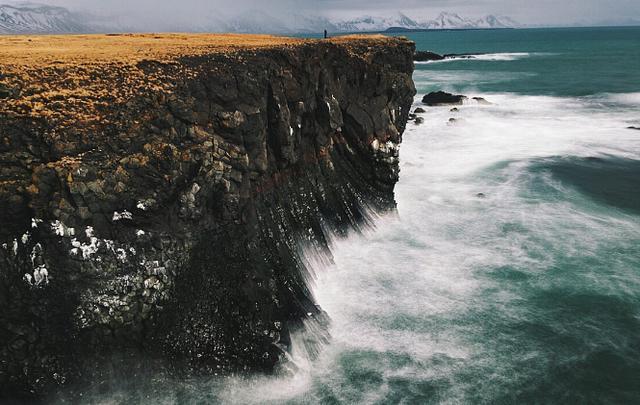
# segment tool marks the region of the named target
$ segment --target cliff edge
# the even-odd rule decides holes
[[[0,375],[0,397],[37,395],[69,382],[94,378],[82,366],[119,355],[159,359],[175,369],[225,373],[246,370],[271,370],[289,348],[289,332],[306,319],[323,317],[310,292],[301,248],[327,250],[326,234],[345,231],[369,220],[368,212],[394,209],[394,187],[398,177],[398,149],[415,93],[412,77],[414,45],[407,40],[380,36],[311,40],[259,36],[159,34],[155,35],[0,37]]]

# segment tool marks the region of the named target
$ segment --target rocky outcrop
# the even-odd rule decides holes
[[[289,347],[289,332],[307,318],[323,318],[308,288],[308,275],[300,249],[327,251],[327,232],[341,233],[369,221],[368,210],[384,211],[395,208],[393,188],[398,178],[398,150],[415,92],[412,80],[414,45],[406,40],[379,38],[302,42],[285,45],[183,54],[171,58],[92,63],[54,62],[43,65],[4,65],[0,111],[0,368],[0,397],[39,394],[70,381],[100,379],[99,361],[123,354],[158,359],[178,371],[223,372],[272,369]]]
[[[440,60],[445,60],[445,57],[439,54],[429,51],[416,51],[413,58],[415,62],[441,61]]]
[[[465,100],[467,100],[467,97],[463,95],[456,95],[449,93],[441,91],[438,91],[429,93],[423,97],[422,101],[425,105],[432,106],[460,105],[462,105]]]

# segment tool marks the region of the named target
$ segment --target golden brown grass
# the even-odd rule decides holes
[[[190,56],[221,52],[228,52],[236,50],[291,46],[314,42],[315,40],[264,35],[220,34],[183,34],[164,33],[160,34],[123,34],[89,35],[38,35],[0,36],[0,65],[28,65],[34,67],[53,64],[71,64],[108,62],[135,63],[145,59],[162,60],[174,59],[181,56]],[[381,40],[386,37],[378,36],[349,36],[333,38],[331,42],[342,43],[366,39],[372,41]]]

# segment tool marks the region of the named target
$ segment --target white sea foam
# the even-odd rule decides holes
[[[494,53],[476,54],[456,55],[448,56],[444,59],[431,61],[420,61],[414,62],[418,64],[447,63],[448,62],[475,61],[513,61],[530,57],[551,55],[547,53],[537,53],[515,52],[510,53]]]
[[[617,103],[635,106],[640,106],[640,92],[633,93],[608,93],[600,96]]]

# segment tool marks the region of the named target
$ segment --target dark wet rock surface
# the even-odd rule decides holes
[[[417,51],[414,55],[413,59],[418,62],[433,61],[437,61],[445,59],[445,57],[444,56],[433,52],[427,51]]]
[[[463,95],[456,95],[449,93],[441,91],[432,92],[424,96],[422,100],[423,103],[429,106],[437,106],[458,105],[462,105],[464,101],[468,98]]]

